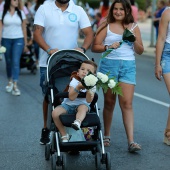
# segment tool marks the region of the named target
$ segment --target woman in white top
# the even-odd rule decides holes
[[[142,54],[143,50],[144,50],[141,38],[139,27],[134,23],[134,19],[132,15],[131,6],[130,1],[120,0],[115,0],[112,4],[105,22],[99,28],[94,39],[92,47],[92,51],[102,53],[100,52],[105,52],[109,48],[113,48],[113,51],[104,58],[101,59],[99,65],[99,71],[105,74],[108,73],[110,77],[115,77],[116,81],[119,82],[122,89],[123,96],[118,96],[119,102],[120,107],[122,112],[123,120],[128,142],[128,148],[129,152],[133,152],[137,151],[141,149],[140,145],[134,142],[133,134],[134,124],[133,112],[132,103],[134,93],[134,89],[136,82],[136,69],[134,51],[138,54]],[[116,101],[116,95],[112,93],[109,89],[104,95],[104,107],[103,111],[104,127],[104,142],[105,146],[110,146],[110,130],[112,121],[113,113]],[[120,42],[122,42],[122,36],[125,29],[126,28],[130,29],[133,28],[133,32],[135,35],[136,39],[134,43],[124,42],[120,45]]]
[[[0,14],[0,41],[2,45],[6,47],[6,51],[5,55],[6,65],[7,77],[9,81],[7,86],[6,87],[6,91],[9,92],[13,91],[12,92],[13,95],[20,95],[21,93],[17,86],[18,76],[19,78],[20,66],[20,58],[25,46],[25,48],[27,44],[26,27],[26,18],[24,12],[19,10],[18,7],[18,0],[6,0],[4,6],[4,10]]]
[[[159,32],[157,41],[156,45],[156,49],[155,68],[155,75],[157,79],[161,81],[162,74],[168,91],[169,95],[170,93],[170,16],[170,7],[167,7],[163,13],[159,24]],[[169,113],[168,117],[165,131],[164,136],[164,143],[168,145],[170,145],[170,107],[169,109]]]

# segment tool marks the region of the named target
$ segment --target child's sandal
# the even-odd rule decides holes
[[[169,135],[167,135],[168,131],[169,133],[170,131],[170,129],[165,129],[164,137],[164,141],[163,142],[169,146],[170,144],[170,132]]]
[[[110,136],[104,136],[103,142],[105,147],[109,147],[111,142],[110,140]]]
[[[131,153],[133,153],[137,151],[141,150],[141,145],[137,144],[139,143],[132,142],[130,144],[129,142],[128,151]]]
[[[70,135],[66,134],[66,135],[61,137],[63,143],[64,142],[69,142],[69,141],[71,137]]]

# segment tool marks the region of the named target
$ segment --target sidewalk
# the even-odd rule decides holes
[[[144,47],[144,51],[142,55],[150,56],[151,57],[155,57],[155,47],[150,47],[151,43],[151,26],[152,22],[151,24],[151,19],[147,19],[146,21],[142,22],[138,22],[138,25],[140,29],[143,43]]]

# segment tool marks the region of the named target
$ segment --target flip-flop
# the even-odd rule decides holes
[[[137,151],[141,150],[141,145],[137,144],[139,143],[131,142],[128,147],[128,151],[131,153],[133,153]]]
[[[103,142],[105,147],[109,147],[111,142],[110,140],[110,136],[104,136]]]

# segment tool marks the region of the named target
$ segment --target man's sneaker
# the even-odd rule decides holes
[[[73,129],[78,130],[80,130],[80,122],[77,120],[75,120],[73,124],[72,122],[72,125],[71,125]]]
[[[6,92],[11,92],[13,88],[13,83],[11,82],[10,81],[6,87]]]
[[[12,93],[12,95],[18,96],[22,94],[21,93],[20,90],[16,87],[17,88],[13,88]]]
[[[43,128],[42,131],[41,135],[40,144],[45,145],[45,144],[50,142],[50,132],[48,128]]]

